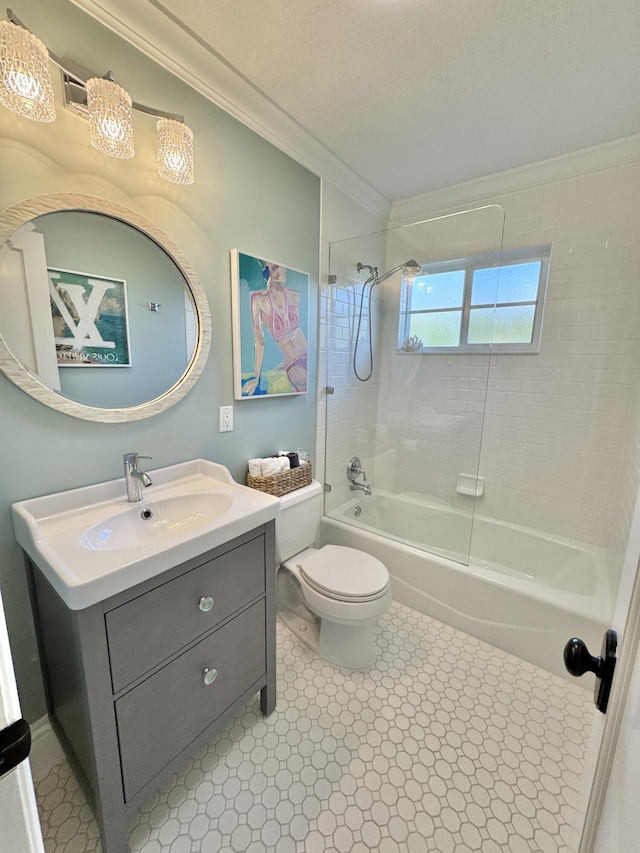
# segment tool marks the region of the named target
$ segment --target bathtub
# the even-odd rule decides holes
[[[390,572],[394,599],[569,680],[575,680],[565,671],[562,653],[567,639],[577,636],[585,640],[592,653],[598,655],[604,631],[610,626],[611,602],[603,549],[479,515],[473,519],[445,504],[422,497],[378,493],[371,496],[359,496],[322,518],[320,530],[321,544],[347,545],[372,554],[383,561]],[[585,687],[592,683],[590,674],[581,679]],[[470,542],[470,558],[466,566]]]

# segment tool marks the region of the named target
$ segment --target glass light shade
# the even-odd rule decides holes
[[[18,115],[35,121],[48,122],[55,120],[55,107],[48,51],[44,44],[34,35],[20,26],[7,21],[0,21],[0,103]]]
[[[127,160],[135,155],[132,118],[132,100],[126,91],[112,81],[101,78],[90,78],[86,83],[89,118],[90,142],[98,150],[107,155]]]
[[[194,184],[193,134],[190,128],[181,122],[170,119],[160,119],[157,124],[158,142],[158,169],[160,176],[171,182],[183,185]]]

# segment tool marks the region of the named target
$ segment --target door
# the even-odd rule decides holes
[[[637,849],[640,837],[640,815],[637,808],[637,792],[640,781],[640,657],[638,650],[640,643],[640,498],[636,506],[627,547],[623,570],[612,620],[612,627],[618,634],[619,652],[606,718],[599,715],[592,731],[592,762],[587,762],[586,774],[593,772],[593,782],[586,809],[579,853],[616,853],[620,851]]]
[[[36,804],[35,796],[28,759],[24,759],[12,769],[0,776],[0,822],[3,850],[20,851],[24,853],[44,853],[44,848]],[[0,594],[0,739],[5,731],[5,743],[20,737],[21,731],[20,721],[21,715],[2,602]],[[6,733],[12,733],[11,739]]]

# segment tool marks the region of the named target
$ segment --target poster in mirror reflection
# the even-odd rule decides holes
[[[307,393],[308,354],[309,274],[291,267],[234,249],[231,254],[233,329],[234,399],[251,399]]]
[[[57,363],[59,367],[128,367],[132,365],[130,348],[126,280],[48,267],[49,288]]]

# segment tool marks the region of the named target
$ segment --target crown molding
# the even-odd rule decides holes
[[[236,119],[323,180],[329,181],[372,214],[387,220],[392,204],[237,71],[176,18],[150,1],[144,3],[127,0],[72,0],[73,4],[87,13]]]
[[[392,205],[389,228],[409,224],[431,216],[456,212],[467,207],[494,202],[498,198],[531,188],[613,168],[619,168],[640,163],[640,133],[535,163],[498,173],[399,201]]]

